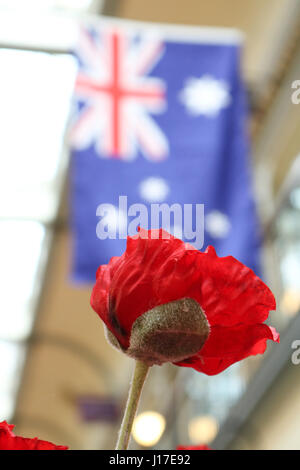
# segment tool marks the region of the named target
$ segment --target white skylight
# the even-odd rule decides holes
[[[80,10],[86,10],[90,7],[94,0],[25,0],[0,0],[0,7],[5,8],[12,10],[18,10],[22,9],[27,11],[27,12],[31,10],[35,11],[40,10],[63,9]]]
[[[1,48],[0,53],[0,126],[1,130],[0,149],[0,283],[1,287],[0,306],[0,420],[7,419],[12,415],[26,350],[25,343],[32,330],[39,294],[42,287],[43,274],[48,254],[51,225],[57,214],[65,172],[67,167],[67,154],[64,150],[64,137],[71,105],[72,96],[77,67],[75,59],[69,54],[56,54]],[[3,31],[0,23],[0,43]]]
[[[37,276],[39,265],[45,234],[45,229],[42,224],[33,221],[29,222],[13,220],[8,221],[0,220],[0,283],[1,287],[0,306],[0,339],[21,339],[28,335],[31,329],[34,313],[31,302],[33,294],[40,285],[40,280]]]
[[[23,364],[24,358],[24,353],[23,348],[13,343],[5,342],[0,342],[0,356],[2,359],[0,362],[0,375],[1,379],[0,396],[0,421],[7,420],[12,416],[14,409],[16,395],[20,377],[20,370]]]
[[[69,111],[76,71],[76,64],[72,56],[63,55],[57,56],[52,54],[1,49],[0,54],[1,71],[0,78],[0,126],[1,130],[0,151],[0,216],[32,218],[48,220],[54,216],[57,203],[57,177],[62,164],[62,151],[63,137]]]

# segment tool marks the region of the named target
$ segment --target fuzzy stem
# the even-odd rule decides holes
[[[127,402],[125,411],[119,433],[118,440],[116,447],[116,450],[127,450],[131,433],[132,426],[137,409],[142,389],[144,383],[148,372],[149,366],[145,363],[140,361],[136,361],[133,375],[131,383]]]

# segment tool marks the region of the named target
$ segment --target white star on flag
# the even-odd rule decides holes
[[[199,78],[192,77],[187,80],[185,85],[179,95],[180,101],[185,105],[186,109],[190,114],[195,116],[200,115],[204,115],[210,117],[216,117],[222,109],[228,106],[231,102],[231,97],[228,84],[223,80],[219,80],[209,75],[204,75]]]
[[[214,238],[223,238],[227,237],[231,228],[231,224],[229,218],[223,213],[217,210],[214,210],[207,214],[205,220],[205,227],[207,232]]]

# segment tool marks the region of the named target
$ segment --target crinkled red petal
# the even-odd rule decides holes
[[[47,441],[40,440],[37,438],[24,438],[20,436],[16,436],[12,431],[14,427],[13,425],[9,425],[6,421],[0,422],[0,450],[66,450],[69,448],[66,446],[59,446]]]
[[[176,450],[212,450],[209,446],[205,445],[200,445],[196,446],[177,446]]]
[[[264,324],[257,324],[255,325],[241,325],[233,327],[213,327],[206,343],[199,353],[183,361],[176,363],[176,365],[193,368],[208,375],[214,375],[219,373],[231,365],[252,355],[263,354],[266,348],[266,343],[268,339],[279,343],[279,335],[275,329]]]
[[[210,247],[203,253],[175,238],[162,230],[148,231],[142,229],[135,237],[128,237],[126,252],[120,257],[113,258],[107,266],[101,266],[98,271],[96,284],[93,290],[91,301],[92,306],[123,346],[128,347],[131,328],[135,320],[146,311],[156,306],[185,297],[194,298],[204,310],[211,327],[231,327],[241,325],[255,325],[266,320],[270,311],[276,308],[274,296],[267,286],[248,268],[231,256],[220,258],[216,255],[214,248]],[[208,340],[208,345],[213,343],[213,337]]]

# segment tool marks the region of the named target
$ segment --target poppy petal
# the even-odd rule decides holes
[[[37,438],[25,438],[20,436],[16,436],[13,432],[14,425],[11,425],[4,421],[0,423],[0,450],[67,450],[69,447],[65,446],[56,445],[50,442],[41,440]]]
[[[192,367],[199,371],[203,372],[209,375],[214,375],[219,373],[234,363],[246,358],[251,355],[262,354],[265,352],[267,339],[279,342],[279,335],[274,328],[264,324],[259,324],[255,325],[241,325],[234,327],[213,327],[206,343],[199,353],[175,365]]]
[[[162,230],[148,230],[140,229],[138,234],[127,239],[127,247],[125,253],[120,257],[113,258],[107,266],[100,267],[97,273],[97,281],[92,293],[91,304],[111,332],[118,340],[124,351],[128,350],[132,326],[137,318],[155,307],[188,297],[198,302],[208,321],[211,332],[203,347],[196,355],[176,364],[194,368],[209,374],[215,374],[237,361],[252,354],[262,353],[265,349],[267,338],[278,342],[279,335],[269,327],[263,323],[268,317],[270,311],[276,308],[275,298],[269,288],[257,277],[253,271],[231,256],[218,257],[213,247],[209,246],[205,252],[200,252],[190,245],[185,243]]]

